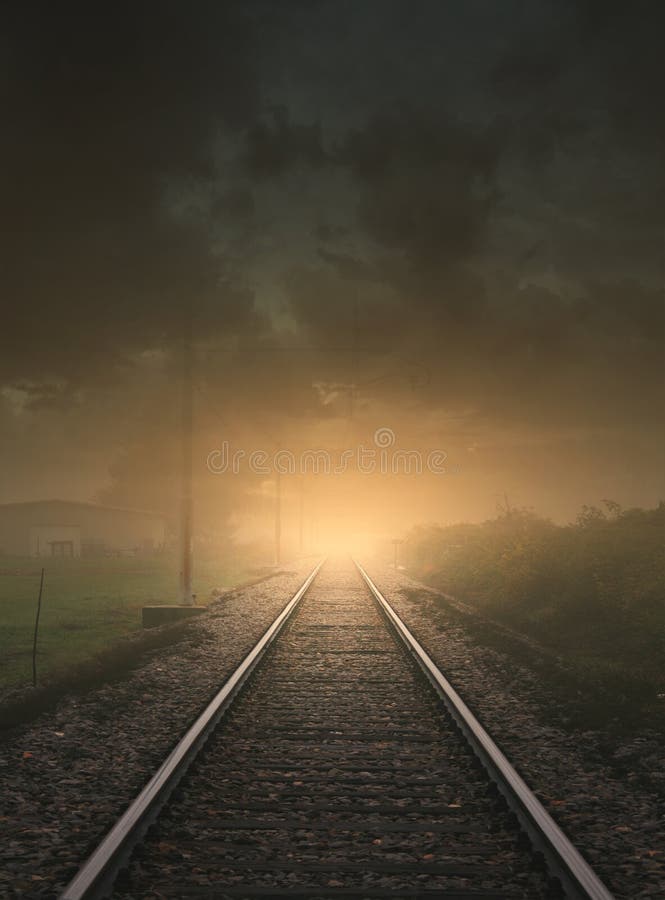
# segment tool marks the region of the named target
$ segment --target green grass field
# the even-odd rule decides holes
[[[32,676],[32,643],[41,567],[45,566],[45,580],[38,643],[38,683],[43,683],[108,648],[116,639],[141,628],[141,607],[153,603],[176,602],[178,582],[178,562],[171,558],[24,559],[0,557],[0,689],[31,683]],[[194,587],[198,603],[208,604],[213,588],[226,589],[249,578],[247,567],[240,563],[199,560],[195,567]]]

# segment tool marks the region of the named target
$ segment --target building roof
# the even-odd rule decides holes
[[[119,512],[156,518],[167,518],[164,514],[159,512],[132,508],[103,505],[88,502],[57,499],[44,499],[46,500],[23,501],[4,503],[0,504],[0,510],[4,510],[8,509],[54,505],[62,505],[70,507],[86,508],[95,510]]]

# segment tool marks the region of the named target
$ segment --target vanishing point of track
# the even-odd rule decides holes
[[[229,679],[62,893],[64,900],[109,896],[120,898],[202,897],[229,898],[280,897],[327,898],[439,897],[453,900],[566,897],[611,900],[611,894],[553,821],[359,564],[318,565],[247,657]]]

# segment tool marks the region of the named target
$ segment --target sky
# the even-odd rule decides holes
[[[477,521],[492,516],[502,496],[560,521],[570,521],[582,505],[611,498],[626,506],[652,506],[665,496],[663,421],[663,305],[665,282],[665,199],[662,8],[657,2],[602,0],[254,0],[227,2],[36,3],[6,4],[0,38],[3,128],[0,401],[1,502],[57,497],[170,510],[177,494],[183,336],[191,332],[194,357],[194,467],[200,526],[245,533],[249,523],[267,523],[273,479],[255,473],[213,474],[205,461],[224,441],[246,450],[373,448],[376,429],[390,428],[396,449],[446,453],[445,474],[309,476],[304,490],[321,529],[402,532],[417,521]],[[286,516],[298,504],[298,479],[284,478]]]

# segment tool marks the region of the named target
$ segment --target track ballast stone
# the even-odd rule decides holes
[[[115,898],[297,896],[311,898],[343,896],[440,896],[537,900],[549,895],[550,885],[476,759],[438,699],[390,630],[351,562],[326,565],[246,690],[207,744],[126,873],[116,885]]]
[[[545,711],[555,709],[559,702],[548,689],[543,677],[515,661],[509,654],[485,647],[470,638],[458,614],[447,609],[438,592],[411,579],[406,574],[375,562],[366,566],[377,586],[484,724],[552,816],[565,831],[618,900],[661,900],[665,895],[665,746],[661,736],[651,732],[624,740],[593,730],[571,732],[546,723]]]
[[[43,715],[0,745],[0,897],[52,897],[60,891],[158,767],[191,722],[285,606],[313,567],[315,560],[306,560],[285,572],[253,586],[229,592],[211,604],[209,611],[186,626],[185,635],[176,645],[147,654],[144,663],[123,680],[62,701],[54,712]]]

